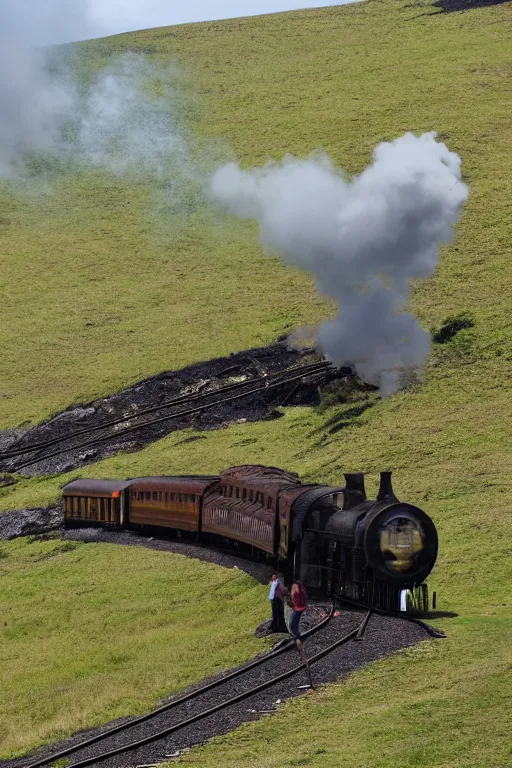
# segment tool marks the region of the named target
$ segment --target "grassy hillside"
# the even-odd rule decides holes
[[[398,495],[424,507],[435,519],[441,538],[440,560],[430,584],[440,592],[440,608],[458,615],[437,620],[449,638],[378,663],[342,685],[291,704],[279,718],[249,726],[183,760],[207,767],[215,763],[262,768],[292,765],[329,766],[499,768],[510,764],[512,593],[512,551],[510,546],[512,374],[511,153],[512,67],[510,57],[512,10],[510,3],[443,15],[430,1],[370,0],[357,5],[148,31],[88,44],[91,58],[138,48],[165,62],[171,57],[180,64],[181,86],[191,97],[190,124],[203,146],[222,137],[246,165],[291,152],[301,156],[320,146],[352,173],[369,163],[374,145],[407,131],[435,130],[462,157],[464,174],[471,191],[453,246],[444,250],[437,276],[417,288],[412,302],[425,327],[437,326],[454,312],[471,311],[476,324],[433,352],[424,385],[384,401],[376,399],[313,410],[289,409],[282,420],[204,434],[193,444],[177,433],[137,454],[113,458],[73,475],[124,476],[141,473],[214,471],[230,464],[256,461],[284,466],[314,480],[337,482],[343,470],[393,468]],[[152,189],[90,174],[61,181],[39,207],[9,197],[0,236],[4,273],[10,277],[7,316],[0,326],[4,368],[0,418],[5,426],[37,418],[69,403],[118,387],[152,372],[271,340],[285,329],[323,317],[331,308],[317,296],[309,279],[260,254],[254,226],[216,219],[202,207],[166,222],[169,238],[147,223]],[[65,477],[25,481],[1,494],[1,509],[54,500]]]
[[[101,724],[113,718],[144,712],[157,705],[162,697],[202,677],[239,663],[262,647],[250,629],[265,618],[264,588],[238,570],[224,569],[180,556],[151,550],[55,540],[45,541],[29,538],[5,544],[0,549],[2,663],[0,670],[2,701],[0,720],[0,756],[5,756],[79,729]]]

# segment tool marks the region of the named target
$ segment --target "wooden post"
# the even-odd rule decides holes
[[[297,647],[302,663],[306,670],[309,681],[310,688],[313,689],[313,685],[311,673],[310,666],[305,653],[301,639],[296,639],[296,643]]]

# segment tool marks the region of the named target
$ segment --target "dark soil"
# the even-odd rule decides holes
[[[69,446],[56,445],[41,450],[41,460],[24,468],[25,463],[39,456],[26,454],[0,461],[0,471],[31,476],[63,473],[122,451],[136,451],[174,431],[192,427],[198,430],[217,429],[231,424],[278,418],[281,414],[276,407],[282,405],[318,405],[321,396],[318,377],[284,385],[264,393],[260,392],[198,412],[147,426],[137,431],[122,434],[122,430],[131,426],[134,418],[145,409],[161,406],[164,402],[189,395],[214,393],[223,387],[245,380],[261,378],[262,374],[274,374],[294,366],[314,362],[318,359],[311,349],[290,349],[283,340],[265,348],[257,348],[189,366],[179,371],[168,371],[142,381],[115,395],[71,408],[16,437],[14,432],[4,435],[3,450],[18,451],[40,442],[70,437]],[[91,428],[121,418],[123,423],[81,437],[71,438],[77,431]],[[332,370],[325,380],[355,376],[350,369]],[[89,446],[81,445],[87,441],[105,437],[105,442]],[[46,456],[63,448],[68,448],[62,455]],[[144,418],[144,422],[162,415],[157,412]],[[186,409],[186,403],[165,414]],[[200,440],[202,436],[195,436],[187,440]],[[0,432],[0,448],[3,436]]]
[[[267,713],[278,711],[281,702],[305,692],[299,687],[308,683],[303,669],[290,678],[207,717],[167,737],[107,760],[96,760],[93,765],[124,768],[157,762],[164,762],[167,757],[179,751],[200,744],[213,737],[230,732],[246,721],[255,720]],[[82,750],[71,756],[71,763],[148,736],[208,709],[299,665],[300,661],[296,649],[293,647],[282,654],[200,696],[131,729],[113,736],[101,743]],[[314,686],[336,681],[374,660],[427,639],[426,632],[419,626],[401,619],[374,615],[370,619],[363,642],[352,640],[326,656],[312,667]],[[365,614],[353,610],[342,612],[319,631],[303,642],[308,657],[327,647],[360,624]],[[78,734],[66,741],[38,751],[37,757],[50,756],[59,750],[112,727],[113,722],[101,729]],[[37,756],[3,762],[4,768],[22,768]],[[312,605],[309,610],[317,621],[325,605]],[[186,690],[196,689],[208,681],[203,681]],[[183,690],[176,697],[183,695]]]

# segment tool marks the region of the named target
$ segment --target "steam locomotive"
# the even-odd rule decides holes
[[[161,528],[179,535],[192,535],[199,541],[215,544],[230,542],[242,554],[264,556],[290,579],[300,578],[309,589],[388,610],[405,610],[412,605],[421,610],[428,609],[428,592],[424,581],[435,565],[439,541],[434,523],[421,508],[398,500],[393,492],[390,472],[382,472],[377,499],[371,500],[366,497],[363,473],[345,474],[345,485],[341,487],[302,483],[297,475],[274,467],[245,465],[226,469],[220,475],[136,478],[124,481],[77,479],[62,488],[66,527],[89,526],[157,532]],[[404,590],[413,599],[403,603]]]

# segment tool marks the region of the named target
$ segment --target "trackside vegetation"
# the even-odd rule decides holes
[[[330,768],[504,768],[512,763],[512,551],[510,540],[512,497],[512,273],[511,214],[512,6],[509,2],[445,14],[433,0],[368,0],[353,5],[144,31],[85,44],[84,59],[91,68],[127,50],[143,50],[156,61],[174,61],[183,127],[195,137],[194,151],[201,157],[240,158],[245,166],[321,148],[350,173],[360,172],[370,161],[374,145],[406,132],[435,131],[461,158],[470,193],[453,245],[444,249],[436,276],[416,288],[411,304],[424,326],[438,332],[455,317],[470,317],[472,322],[434,346],[424,380],[387,399],[351,394],[345,402],[333,390],[318,409],[286,408],[282,419],[203,433],[179,432],[137,453],[117,456],[64,477],[24,480],[0,492],[0,510],[54,502],[64,481],[77,476],[118,477],[164,473],[212,472],[237,463],[269,463],[299,472],[304,479],[339,483],[342,471],[367,470],[369,494],[380,469],[393,469],[396,494],[424,508],[434,519],[440,535],[440,558],[429,584],[439,594],[437,624],[447,632],[447,640],[429,642],[368,667],[346,681],[286,705],[280,715],[244,727],[180,758],[181,764],[235,768],[283,768],[291,765]],[[8,289],[0,326],[2,357],[1,426],[11,427],[120,388],[155,372],[272,341],[292,327],[319,321],[334,309],[315,292],[309,276],[284,267],[277,258],[262,253],[254,226],[219,217],[193,195],[194,203],[160,215],[153,185],[86,171],[53,180],[51,193],[36,202],[4,190],[0,203],[0,261]],[[0,691],[6,687],[14,705],[5,714],[3,755],[127,712],[140,711],[172,687],[209,671],[200,658],[201,632],[195,636],[196,662],[176,656],[171,677],[162,677],[169,627],[177,627],[162,594],[153,609],[168,617],[152,638],[153,669],[132,631],[146,615],[143,596],[133,612],[112,608],[116,653],[126,654],[145,681],[134,696],[131,672],[102,656],[98,678],[92,664],[70,681],[64,664],[67,637],[51,634],[53,649],[34,701],[29,682],[36,670],[0,665]],[[110,574],[102,590],[126,595],[123,570],[140,557],[149,571],[130,567],[130,576],[149,595],[145,574],[160,565],[160,554],[90,544],[39,562],[36,558],[63,542],[21,542],[2,545],[0,604],[7,593],[14,623],[30,622],[27,591],[45,623],[43,570],[59,564],[49,616],[81,644],[76,657],[93,658],[95,645],[79,638],[80,621],[67,607],[79,582],[85,590],[96,572]],[[265,591],[244,577],[210,567],[212,579],[233,579],[234,597],[217,628],[216,607],[205,604],[220,639],[217,664],[232,664],[255,648],[249,632],[265,610]],[[2,644],[15,659],[26,658],[27,637],[1,626]],[[101,626],[96,592],[83,595],[83,611]],[[38,720],[35,703],[51,698],[50,730]],[[101,705],[84,712],[91,684]],[[201,584],[203,564],[190,564]],[[56,684],[64,686],[65,696],[51,696]]]

